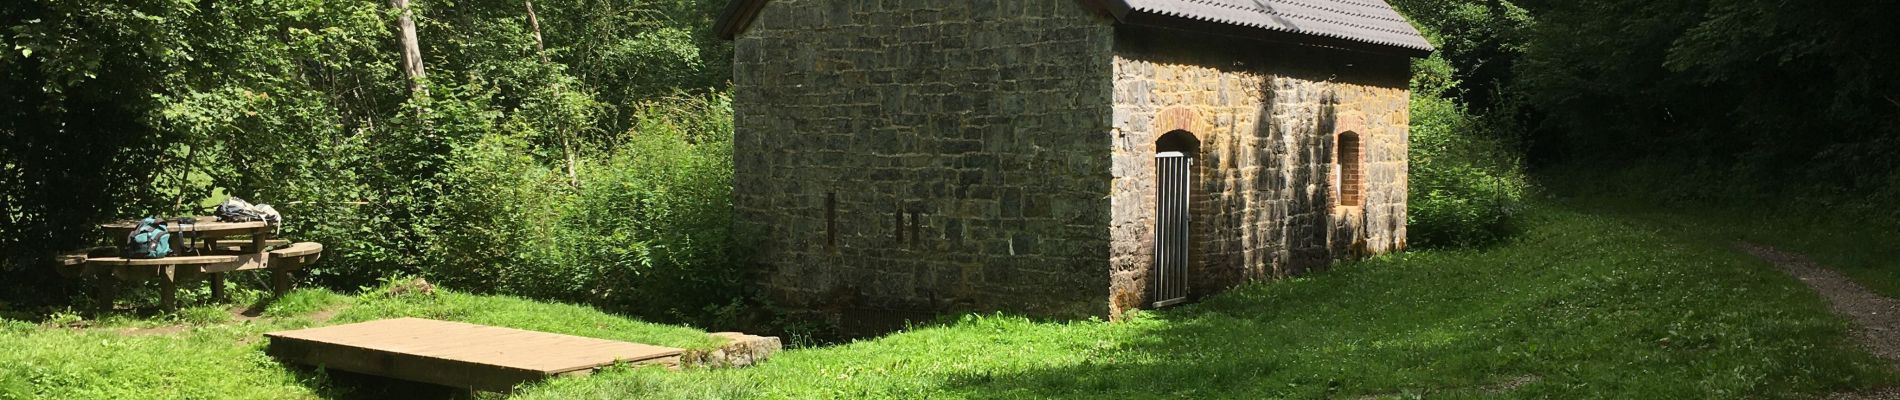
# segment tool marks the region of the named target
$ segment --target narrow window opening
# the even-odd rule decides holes
[[[829,192],[826,194],[825,207],[825,224],[826,236],[825,249],[828,251],[836,251],[837,247],[837,237],[838,235],[836,221],[836,197],[835,192]]]
[[[901,208],[894,212],[894,232],[896,242],[900,244],[905,243],[905,215]]]
[[[1359,135],[1352,132],[1347,132],[1339,135],[1336,146],[1335,169],[1336,173],[1335,182],[1339,206],[1359,206],[1363,205],[1365,195],[1363,159],[1363,148]]]

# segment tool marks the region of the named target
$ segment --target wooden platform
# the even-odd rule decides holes
[[[484,391],[505,392],[518,384],[557,375],[590,373],[593,369],[621,362],[637,362],[679,356],[682,349],[515,329],[414,318],[400,318],[326,327],[269,333],[268,354],[286,361],[347,371]]]

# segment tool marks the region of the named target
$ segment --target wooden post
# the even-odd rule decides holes
[[[270,270],[272,274],[272,279],[273,297],[280,297],[286,294],[290,290],[291,282],[290,272],[287,270],[274,268]]]
[[[213,302],[221,302],[226,300],[224,288],[225,284],[224,273],[209,273],[209,285]]]
[[[162,266],[160,270],[161,309],[167,311],[172,311],[176,309],[176,287],[175,266]]]
[[[97,287],[96,286],[95,301],[98,314],[103,315],[113,311],[118,281],[118,278],[109,273],[102,275]]]

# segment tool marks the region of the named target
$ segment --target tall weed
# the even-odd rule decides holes
[[[423,273],[447,286],[478,292],[493,292],[592,304],[616,311],[663,320],[700,320],[717,317],[721,306],[739,300],[744,279],[731,232],[731,131],[729,121],[730,102],[721,96],[642,108],[635,127],[606,149],[580,157],[572,180],[561,167],[547,164],[526,153],[533,146],[522,135],[493,135],[456,150],[456,162],[442,181],[448,192],[438,201],[438,215],[429,233],[430,256]]]
[[[1496,122],[1472,114],[1457,100],[1445,94],[1458,84],[1451,76],[1451,67],[1439,55],[1416,63],[1412,89],[1408,229],[1408,244],[1421,247],[1436,247],[1482,245],[1499,241],[1518,231],[1519,219],[1530,186],[1520,158],[1495,133],[1499,128]]]

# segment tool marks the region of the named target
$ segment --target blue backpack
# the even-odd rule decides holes
[[[124,245],[125,258],[133,258],[146,259],[167,257],[171,252],[170,239],[171,235],[163,224],[155,218],[148,217],[139,221],[139,222],[128,236]]]

